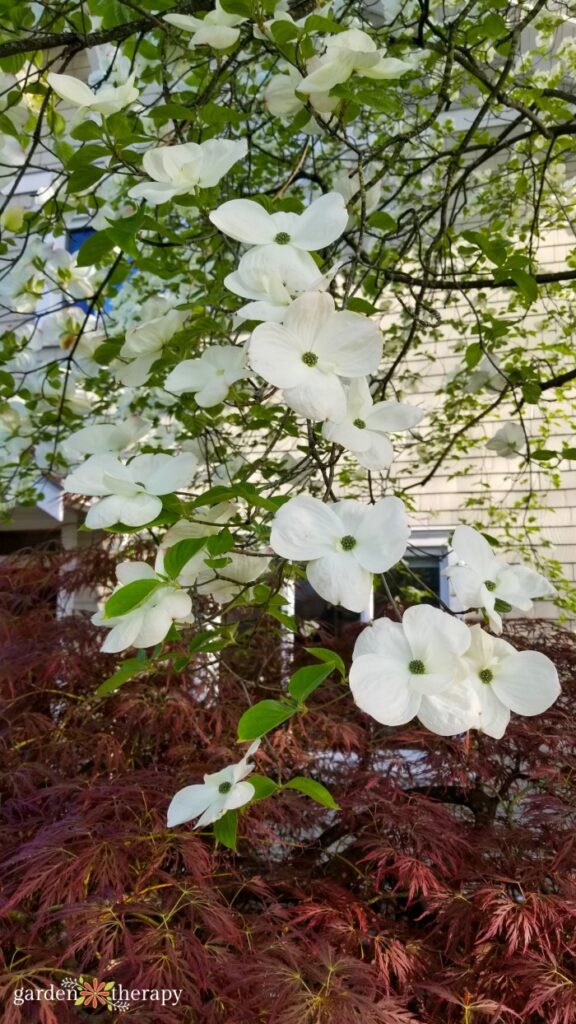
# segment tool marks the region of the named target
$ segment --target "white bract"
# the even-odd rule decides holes
[[[462,658],[471,643],[470,629],[464,623],[446,613],[427,605],[416,605],[405,610],[401,624],[385,618],[376,620],[360,634],[355,646],[350,677],[350,686],[355,703],[377,721],[385,725],[396,726],[408,723],[416,716],[430,730],[441,735],[453,735],[466,730],[472,723],[474,711],[474,693],[463,685],[468,670]]]
[[[243,255],[236,271],[228,275],[224,281],[225,286],[234,293],[251,300],[236,313],[237,322],[248,319],[277,322],[282,322],[288,307],[296,297],[305,292],[326,289],[339,268],[339,262],[326,274],[321,274],[314,260],[307,252],[288,246],[255,246]]]
[[[451,543],[459,564],[448,567],[443,573],[449,577],[455,593],[464,609],[481,608],[486,612],[491,626],[499,634],[502,630],[502,620],[499,611],[509,611],[514,608],[526,611],[532,609],[532,599],[555,596],[556,592],[546,578],[528,566],[507,563],[497,558],[488,542],[479,532],[468,526],[460,526],[455,529]],[[496,609],[496,601],[501,602],[500,609]]]
[[[533,716],[543,713],[555,702],[560,693],[560,687],[557,670],[549,658],[537,651],[517,651],[506,641],[492,637],[476,625],[471,628],[471,644],[465,656],[465,662],[469,673],[467,684],[473,691],[475,698],[472,726],[496,738],[502,738],[510,719],[510,712],[525,716]]]
[[[294,115],[304,108],[304,101],[296,96],[303,79],[302,74],[295,68],[290,66],[279,74],[272,76],[264,92],[264,101],[270,113],[274,116],[282,117]],[[324,120],[329,120],[330,116],[341,101],[339,97],[329,96],[325,91],[313,92],[307,97],[311,105]],[[306,63],[306,69],[312,73],[320,64],[320,59],[313,58]],[[305,126],[304,131],[311,126]]]
[[[375,42],[368,34],[357,28],[352,28],[327,38],[325,52],[320,58],[317,68],[305,77],[298,87],[298,91],[305,94],[328,92],[333,86],[345,82],[354,72],[362,76],[378,80],[397,79],[407,72],[415,70],[412,65],[396,58],[386,57],[383,51],[378,50]]]
[[[200,594],[209,596],[220,605],[232,600],[249,584],[255,581],[266,572],[270,564],[270,558],[238,552],[227,552],[225,556],[229,561],[226,565],[216,570],[207,566],[202,569],[197,578],[197,589]]]
[[[106,653],[117,653],[130,647],[144,648],[154,646],[162,641],[175,621],[186,623],[193,623],[191,597],[181,589],[166,584],[159,579],[152,567],[145,563],[125,561],[118,565],[117,570],[118,585],[114,592],[116,593],[124,587],[137,581],[153,581],[158,584],[142,601],[129,611],[122,615],[106,617],[105,610],[97,612],[90,620],[96,625],[109,628],[110,632],[102,645],[101,650]]]
[[[144,155],[142,167],[153,181],[140,183],[130,189],[128,196],[137,199],[144,199],[153,205],[164,203],[177,196],[187,194],[194,194],[198,188],[206,188],[215,186],[234,164],[245,157],[247,153],[247,145],[245,140],[210,139],[200,144],[186,143],[169,146],[161,146],[148,150]]]
[[[521,425],[514,422],[509,422],[499,429],[490,441],[486,445],[487,448],[494,452],[499,456],[505,458],[512,458],[525,454],[526,444],[526,438],[525,433]]]
[[[348,216],[343,198],[338,192],[329,192],[318,198],[301,214],[281,211],[270,214],[260,204],[250,200],[231,200],[223,204],[209,214],[210,219],[215,226],[226,235],[248,245],[273,246],[281,251],[274,254],[280,259],[288,247],[309,252],[323,249],[338,239],[346,227]]]
[[[125,83],[117,87],[106,83],[97,91],[92,90],[83,81],[72,76],[63,74],[49,73],[47,77],[48,84],[59,97],[77,107],[107,116],[119,112],[139,97],[139,91],[134,85],[134,75],[130,76]]]
[[[307,562],[307,578],[318,594],[331,603],[358,612],[367,608],[370,603],[373,573],[385,572],[398,562],[405,553],[410,531],[407,524],[404,504],[397,497],[387,497],[369,506],[348,498],[329,505],[307,494],[302,494],[290,500],[279,509],[272,523],[270,543],[273,550],[283,558]]]
[[[125,341],[120,351],[120,356],[131,361],[127,365],[118,370],[118,376],[122,383],[128,386],[141,386],[147,379],[153,364],[159,356],[164,345],[183,327],[189,312],[175,309],[170,309],[162,315],[146,322],[137,324],[126,331]]]
[[[86,517],[86,525],[92,529],[105,528],[120,523],[130,526],[141,526],[154,520],[162,510],[162,502],[159,496],[181,490],[190,484],[198,461],[191,452],[173,456],[165,454],[151,455],[141,455],[124,464],[113,455],[93,455],[66,477],[63,483],[64,490],[81,495],[102,497],[89,510]]]
[[[251,336],[248,352],[249,364],[266,381],[282,390],[285,403],[299,414],[314,420],[342,420],[346,415],[347,402],[343,379],[362,377],[378,368],[381,356],[382,338],[379,328],[371,320],[357,313],[347,311],[335,312],[333,297],[321,291],[302,294],[287,310],[282,324],[269,322],[258,325]]]
[[[324,422],[323,436],[328,440],[341,445],[353,453],[359,464],[370,470],[376,471],[387,468],[392,462],[394,455],[392,444],[385,434],[412,429],[422,418],[425,412],[412,406],[391,400],[373,403],[367,380],[362,377],[350,383],[346,391],[347,406],[345,415],[342,419]]]
[[[192,34],[190,41],[192,45],[209,45],[216,49],[224,49],[235,44],[240,36],[239,26],[246,21],[246,17],[228,13],[222,7],[219,0],[216,0],[215,9],[209,12],[202,18],[197,18],[189,15],[173,14],[163,15],[163,20],[174,26]]]
[[[254,785],[243,780],[253,771],[254,764],[249,760],[258,749],[261,740],[256,740],[249,748],[244,757],[237,763],[227,767],[216,773],[204,775],[204,783],[185,787],[176,793],[168,807],[167,826],[172,827],[184,823],[194,818],[199,817],[195,827],[199,828],[219,820],[227,811],[239,808],[249,802],[255,794]]]
[[[500,363],[496,355],[490,354],[484,354],[479,362],[470,374],[463,389],[467,393],[474,393],[484,388],[495,391],[500,392],[506,387],[506,379],[500,369]]]
[[[213,346],[205,350],[198,359],[185,360],[177,364],[167,377],[165,383],[166,390],[178,395],[188,392],[193,392],[198,405],[202,407],[211,407],[224,401],[231,386],[246,375],[246,353],[243,347],[225,345],[221,346]]]
[[[126,420],[115,423],[97,424],[83,428],[70,434],[62,444],[61,449],[66,458],[70,460],[79,456],[120,452],[130,447],[147,434],[151,426],[150,422],[137,416],[131,416]]]

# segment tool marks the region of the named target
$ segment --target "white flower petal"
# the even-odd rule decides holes
[[[560,693],[560,687],[557,670],[551,660],[538,651],[520,651],[506,658],[499,664],[491,684],[495,694],[509,709],[518,714],[529,716],[541,714],[555,702]]]
[[[314,251],[324,248],[332,243],[342,235],[346,228],[348,220],[348,213],[342,195],[337,192],[331,192],[323,195],[313,202],[299,217],[297,227],[291,238],[291,244],[303,250]]]
[[[378,501],[375,505],[366,507],[360,528],[355,535],[357,543],[354,549],[354,555],[362,566],[371,572],[385,572],[398,562],[405,553],[410,533],[406,518],[406,511],[403,503],[398,497],[388,497]]]
[[[167,816],[167,827],[173,827],[184,823],[203,813],[214,799],[216,790],[203,784],[197,784],[183,788],[176,793],[169,806]]]
[[[277,512],[272,523],[270,542],[272,549],[283,558],[299,561],[318,558],[337,549],[338,542],[343,534],[340,520],[331,507],[323,503],[318,499],[306,494],[302,494],[286,502]]]
[[[214,225],[227,236],[248,244],[264,244],[273,242],[277,232],[273,219],[260,204],[250,200],[237,199],[226,202],[210,213],[209,218]]]
[[[155,495],[163,495],[184,489],[190,485],[197,466],[197,458],[192,452],[184,452],[176,456],[160,455],[154,456],[154,461],[152,465],[150,474],[147,479],[142,481],[145,485],[148,492]],[[132,460],[131,467],[136,460]]]
[[[360,612],[369,607],[372,591],[372,575],[361,567],[354,557],[352,552],[335,551],[307,564],[307,578],[318,594],[332,604],[341,606],[355,612]]]
[[[140,609],[122,618],[111,630],[101,646],[101,650],[105,653],[118,653],[132,646],[141,628],[142,616]]]
[[[460,560],[467,566],[475,571],[483,582],[493,579],[493,575],[497,572],[499,565],[498,560],[494,554],[490,545],[480,533],[472,528],[464,525],[456,527],[452,539],[452,547]]]
[[[47,75],[48,84],[59,97],[76,106],[81,107],[89,107],[94,103],[96,96],[94,92],[81,80],[73,76],[62,74],[57,74],[52,72]]]
[[[440,693],[433,695],[423,695],[418,715],[420,722],[433,733],[445,736],[457,735],[477,726],[478,717],[477,702],[471,689],[465,685],[460,683],[452,686]]]
[[[396,726],[406,724],[418,713],[422,698],[411,689],[405,664],[398,659],[382,655],[366,654],[355,659],[350,670],[350,687],[354,701],[360,708],[381,724]]]

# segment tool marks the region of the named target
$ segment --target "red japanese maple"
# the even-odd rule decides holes
[[[45,985],[82,974],[130,987],[183,989],[180,1005],[161,1010],[162,1024],[478,1024],[572,1024],[576,1018],[574,963],[574,688],[576,639],[560,626],[533,620],[508,624],[506,635],[516,645],[546,651],[560,669],[564,692],[557,705],[539,719],[515,719],[501,742],[477,735],[447,740],[416,728],[386,729],[357,711],[341,685],[328,680],[310,700],[310,712],[278,730],[262,745],[258,770],[280,780],[299,773],[324,781],[339,802],[340,812],[320,808],[293,790],[255,804],[242,815],[238,855],[188,826],[166,829],[166,809],[175,790],[238,758],[234,726],[248,702],[277,695],[281,679],[292,670],[272,619],[262,619],[243,630],[218,667],[212,655],[200,655],[182,668],[131,681],[105,699],[94,698],[95,689],[115,668],[115,659],[99,653],[100,635],[84,615],[56,617],[54,593],[111,578],[112,564],[102,547],[84,553],[81,575],[55,555],[1,565],[3,726],[0,751],[3,791],[1,948],[6,1024],[35,1019],[65,1023],[94,1013],[68,1003],[15,1006],[11,994],[20,987]],[[161,1011],[153,1004],[140,1003],[121,1016],[157,1024]],[[322,641],[349,657],[356,627],[350,634]],[[294,661],[309,661],[298,641]]]

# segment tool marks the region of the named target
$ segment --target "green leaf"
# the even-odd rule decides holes
[[[277,20],[272,23],[270,27],[270,32],[273,38],[276,43],[282,45],[299,37],[300,31],[296,25],[289,21]]]
[[[114,248],[114,242],[107,228],[88,237],[82,244],[77,255],[77,263],[79,267],[90,266],[98,262]]]
[[[529,302],[536,300],[538,295],[538,285],[536,279],[530,274],[525,271],[518,268],[510,269],[510,275],[517,285],[520,291]]]
[[[560,454],[556,451],[547,449],[538,449],[538,450],[531,452],[531,459],[538,461],[547,461],[556,457]]]
[[[101,145],[89,144],[74,150],[73,154],[67,162],[67,166],[70,171],[82,168],[88,164],[96,160],[101,159],[110,155],[108,149]]]
[[[106,618],[110,618],[123,615],[142,604],[150,595],[162,585],[160,580],[153,579],[140,579],[123,586],[109,597],[105,604],[104,613]]]
[[[147,663],[139,659],[133,658],[124,661],[116,672],[101,683],[95,691],[95,696],[101,697],[113,692],[147,668]]]
[[[247,709],[239,720],[237,733],[239,740],[253,740],[261,737],[294,715],[296,707],[275,700],[269,699],[260,702]]]
[[[294,789],[308,796],[320,805],[333,809],[339,809],[339,805],[335,801],[329,791],[325,786],[318,782],[309,778],[297,776],[290,780],[283,788]]]
[[[332,650],[320,647],[310,647],[306,649],[307,653],[321,661],[330,664],[337,669],[341,676],[345,679],[346,673],[345,665],[339,654]]]
[[[289,692],[299,703],[304,702],[310,694],[316,690],[321,684],[334,670],[334,665],[330,664],[322,664],[316,665],[306,666],[299,669],[292,675],[288,686]]]
[[[371,303],[364,299],[357,297],[352,297],[347,303],[346,308],[351,311],[370,316],[377,312],[377,308]]]
[[[72,172],[68,180],[67,189],[68,193],[77,193],[82,192],[90,188],[99,182],[102,176],[106,173],[105,169],[91,165],[87,165],[79,168]]]
[[[237,850],[237,834],[238,814],[236,810],[228,810],[218,821],[214,822],[213,829],[214,835],[217,841],[233,851]]]
[[[71,138],[80,141],[102,140],[102,130],[100,125],[91,120],[87,120],[82,122],[70,131]]]
[[[228,13],[242,16],[250,18],[252,14],[252,0],[221,0],[221,8]]]
[[[369,226],[388,233],[394,231],[397,226],[395,219],[387,213],[383,211],[377,211],[368,217],[368,222]]]
[[[252,799],[254,801],[258,801],[266,798],[273,794],[279,787],[275,782],[267,777],[256,775],[250,775],[248,780],[255,790],[255,794]]]
[[[209,538],[205,537],[191,538],[180,541],[168,548],[164,558],[164,572],[172,579],[176,579],[189,560],[201,550],[206,544]]]
[[[536,382],[532,381],[527,381],[522,386],[522,393],[525,401],[530,404],[537,404],[539,401],[542,393],[540,385]]]
[[[576,448],[572,447],[567,447],[562,450],[562,457],[571,460],[576,460]]]
[[[480,362],[483,354],[482,346],[477,341],[467,346],[465,354],[465,360],[467,368],[471,370]]]
[[[219,105],[213,102],[210,102],[198,109],[198,115],[203,122],[208,125],[223,125],[230,124],[236,126],[242,123],[243,116],[240,112],[229,107]]]

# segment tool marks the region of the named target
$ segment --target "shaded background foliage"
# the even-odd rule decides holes
[[[93,697],[96,686],[114,670],[114,659],[99,652],[97,631],[83,615],[55,615],[55,593],[99,582],[109,585],[116,557],[97,544],[83,553],[81,575],[70,558],[54,553],[15,556],[0,565],[2,677],[1,783],[3,792],[1,941],[5,1021],[64,1022],[101,1016],[65,1003],[12,1005],[15,988],[55,983],[83,972],[130,987],[183,988],[179,1007],[136,1004],[121,1018],[201,1024],[480,1024],[488,1021],[570,1024],[576,1016],[573,964],[574,880],[573,701],[576,639],[559,626],[534,620],[508,622],[505,636],[517,646],[541,650],[553,657],[563,678],[563,696],[554,708],[536,719],[515,720],[500,742],[476,734],[451,740],[408,727],[389,731],[358,711],[339,684],[328,679],[310,701],[310,711],[266,739],[258,758],[258,771],[280,781],[301,771],[327,784],[342,807],[340,813],[321,808],[290,790],[251,806],[241,818],[238,856],[187,826],[165,829],[167,803],[177,789],[238,758],[234,725],[247,704],[274,694],[303,656],[304,638],[288,649],[268,616],[239,631],[236,645],[224,651],[219,668],[203,654],[184,669],[128,682],[105,700]],[[348,660],[358,626],[349,625],[339,635],[319,637]]]

